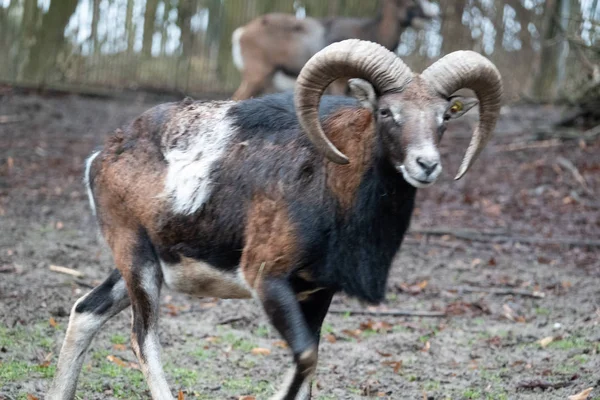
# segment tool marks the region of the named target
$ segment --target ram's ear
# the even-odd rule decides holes
[[[377,107],[377,100],[374,88],[368,81],[359,78],[349,79],[348,85],[351,95],[359,101],[362,106],[370,110],[370,111],[374,111]]]
[[[459,117],[463,115],[480,102],[475,98],[466,97],[458,96],[454,96],[449,100],[449,104],[445,114],[447,119],[454,119]]]

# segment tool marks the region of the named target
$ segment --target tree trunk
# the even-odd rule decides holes
[[[442,19],[440,31],[443,42],[442,43],[442,56],[456,50],[471,49],[473,46],[473,42],[470,31],[467,27],[462,24],[462,16],[467,5],[467,0],[447,0],[441,4],[442,13],[444,16]]]
[[[180,0],[178,5],[177,24],[181,32],[181,44],[182,56],[186,58],[192,55],[193,35],[191,28],[191,20],[196,10],[196,4],[188,0]]]
[[[56,58],[64,43],[64,31],[72,15],[75,11],[79,0],[52,0],[48,10],[43,16],[41,26],[36,32],[36,41],[29,53],[29,58],[24,69],[24,78],[30,82],[39,83],[43,82],[44,77],[54,66]]]
[[[156,13],[158,5],[158,0],[146,0],[146,7],[144,15],[144,25],[142,47],[142,55],[146,57],[150,57],[152,53],[153,36],[155,32],[155,25]]]
[[[558,59],[560,55],[560,47],[556,41],[557,35],[561,32],[557,19],[560,9],[562,0],[546,0],[546,6],[544,12],[544,18],[542,34],[542,47],[536,74],[533,85],[533,94],[536,98],[548,100],[554,98],[556,94],[555,85],[558,73]]]
[[[98,54],[100,50],[100,47],[98,33],[98,26],[100,15],[100,0],[93,0],[92,16],[91,31],[91,37],[93,45],[92,50],[94,55]]]
[[[127,53],[131,55],[134,51],[135,39],[135,26],[133,22],[133,0],[127,0],[126,17],[126,23],[127,45]]]

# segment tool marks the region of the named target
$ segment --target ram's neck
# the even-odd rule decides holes
[[[327,253],[327,262],[320,270],[319,276],[327,282],[341,283],[340,289],[350,295],[372,302],[378,302],[383,299],[389,270],[394,257],[400,246],[403,237],[408,227],[414,204],[416,189],[407,183],[393,166],[387,161],[375,130],[374,118],[369,110],[358,108],[348,108],[339,110],[324,122],[324,130],[331,140],[350,160],[349,165],[338,165],[328,162],[326,182],[336,201],[335,227],[331,231]]]

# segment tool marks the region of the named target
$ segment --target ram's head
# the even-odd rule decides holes
[[[352,162],[334,146],[324,133],[318,117],[318,106],[323,92],[330,83],[341,77],[353,77],[349,83],[351,93],[367,108],[373,112],[379,138],[386,156],[407,182],[416,187],[425,187],[434,183],[442,170],[438,146],[449,119],[459,117],[479,102],[480,119],[455,179],[461,178],[473,163],[492,135],[500,111],[502,91],[501,77],[497,69],[488,59],[473,51],[456,51],[440,59],[420,74],[413,73],[396,55],[378,44],[354,39],[350,39],[329,46],[318,53],[305,65],[296,83],[295,103],[300,124],[317,148],[331,161],[340,164]],[[477,100],[452,95],[461,88],[468,88],[475,92]]]

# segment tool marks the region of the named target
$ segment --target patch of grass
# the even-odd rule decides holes
[[[255,329],[254,333],[256,336],[265,338],[269,337],[270,332],[270,328],[268,326],[264,325],[261,325]]]
[[[563,339],[551,342],[548,346],[548,348],[558,349],[563,350],[582,349],[589,348],[593,347],[593,343],[588,342],[585,338],[577,337],[568,337]]]
[[[334,331],[333,325],[330,323],[324,322],[321,329],[322,334],[332,334]]]
[[[172,368],[169,373],[173,376],[173,380],[177,386],[181,386],[187,388],[193,388],[198,382],[198,373],[194,370],[183,368]]]
[[[115,334],[111,336],[110,340],[112,344],[123,345],[127,343],[128,341],[127,337],[123,336],[125,335],[117,334]]]
[[[81,376],[82,382],[78,391],[96,393],[102,393],[107,389],[111,389],[113,397],[120,399],[139,399],[146,398],[145,392],[147,388],[143,375],[139,370],[119,366],[105,358],[110,352],[102,350],[92,353],[91,368],[84,367]]]
[[[588,355],[584,354],[579,354],[574,356],[570,359],[575,363],[582,364],[587,362],[589,358]]]
[[[230,344],[234,350],[239,350],[243,352],[250,352],[254,348],[258,346],[254,343],[236,335],[232,332],[227,332],[220,337],[224,343]]]
[[[504,391],[503,391],[496,393],[492,393],[486,394],[485,399],[488,400],[507,400],[509,399],[508,394]]]
[[[262,380],[257,382],[250,377],[242,377],[240,378],[235,378],[227,379],[221,382],[223,389],[231,392],[237,395],[245,394],[260,395],[266,395],[271,393],[273,389],[270,383],[266,381]]]
[[[425,382],[424,387],[425,390],[430,391],[439,390],[441,386],[441,383],[438,381],[433,380]]]
[[[463,392],[462,396],[466,399],[472,399],[472,400],[481,398],[481,394],[479,391],[472,389],[467,389]]]
[[[539,316],[548,316],[551,314],[551,310],[547,308],[543,307],[536,307],[535,310],[535,314]]]
[[[15,381],[21,381],[29,379],[33,377],[32,374],[44,378],[49,379],[53,377],[55,372],[55,366],[44,367],[32,364],[22,361],[10,361],[2,363],[2,368],[0,368],[0,381],[4,382]]]
[[[203,347],[198,347],[193,353],[193,355],[201,360],[206,360],[215,356],[215,352],[211,350],[207,349]]]

